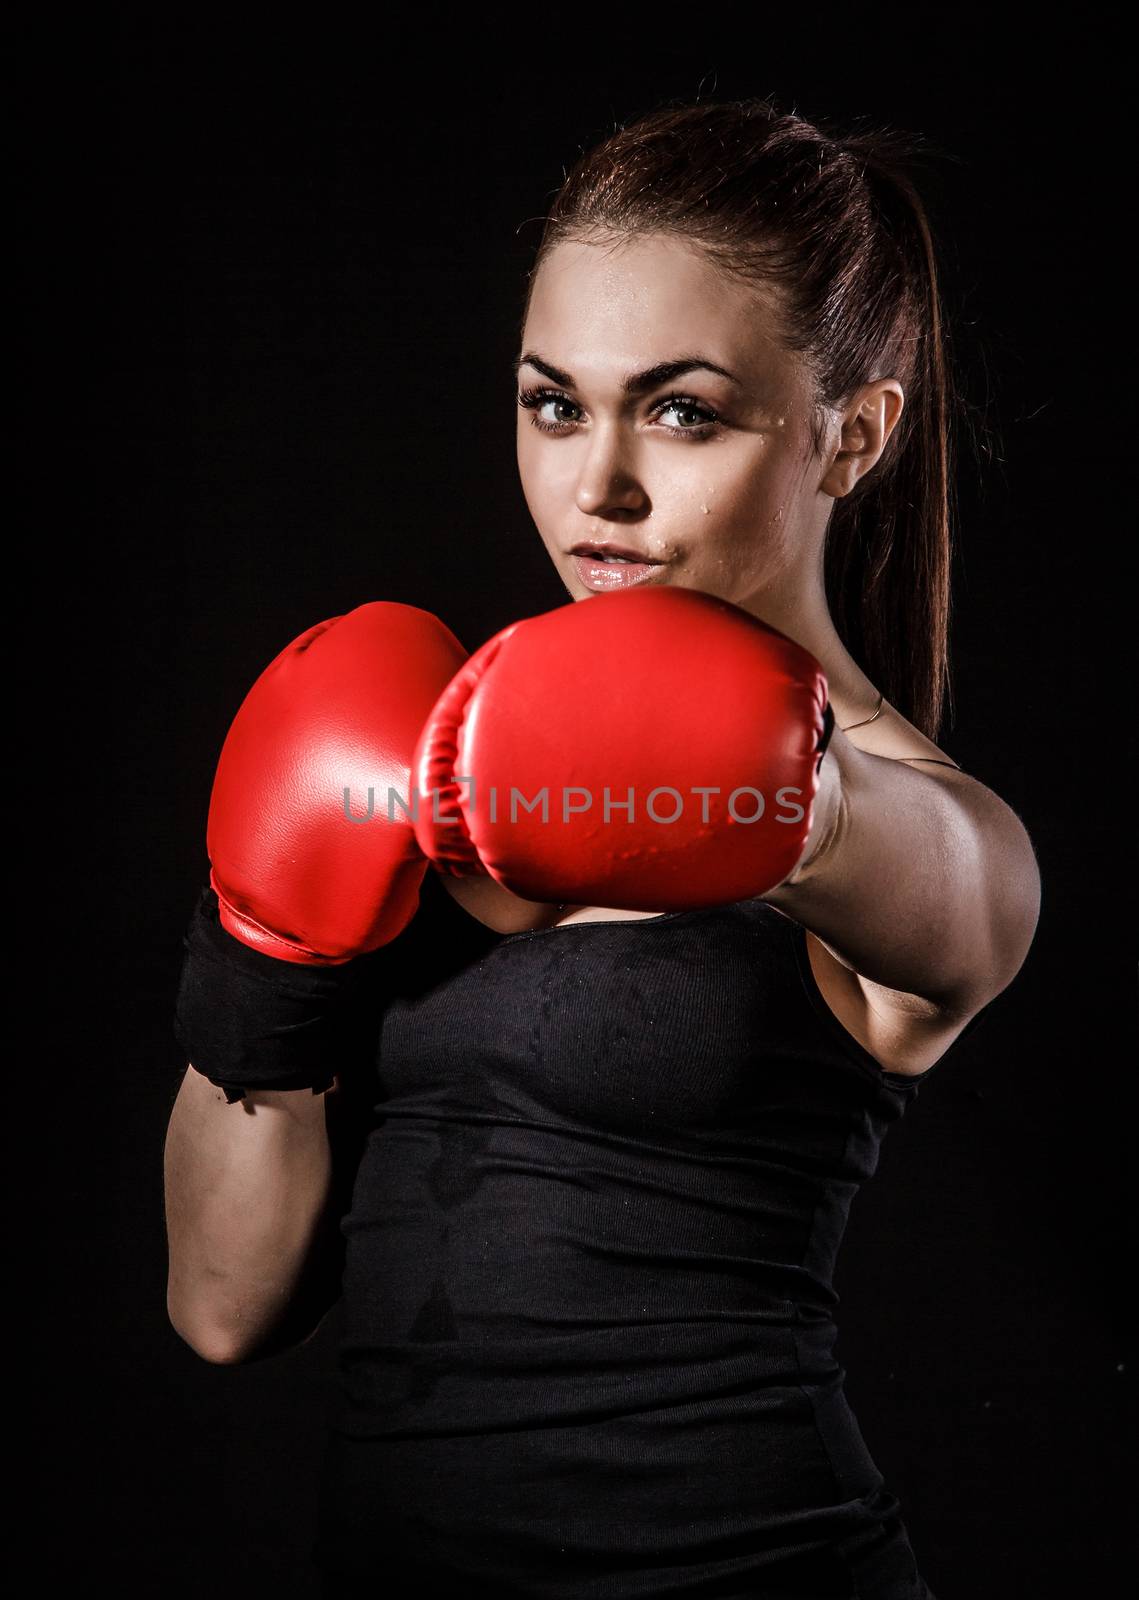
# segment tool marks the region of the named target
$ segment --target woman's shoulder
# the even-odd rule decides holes
[[[885,704],[882,716],[870,724],[847,733],[846,737],[860,750],[901,763],[954,791],[971,822],[983,835],[991,835],[996,847],[1028,859],[1031,847],[1019,816],[1001,797],[979,778],[963,770],[952,754],[927,737],[895,709]]]

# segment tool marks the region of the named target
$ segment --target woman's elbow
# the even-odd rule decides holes
[[[213,1365],[238,1365],[251,1359],[253,1352],[248,1340],[243,1340],[233,1328],[221,1326],[218,1322],[192,1313],[168,1291],[167,1296],[167,1314],[170,1325],[178,1336],[196,1355]]]
[[[316,1337],[332,1306],[339,1297],[339,1284],[321,1293],[303,1292],[270,1323],[246,1327],[186,1308],[168,1291],[167,1314],[172,1328],[194,1353],[212,1365],[236,1366],[266,1359],[307,1344]]]

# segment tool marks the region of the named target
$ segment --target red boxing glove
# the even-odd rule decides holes
[[[761,896],[792,874],[807,843],[820,763],[833,725],[824,673],[810,652],[728,601],[681,587],[647,586],[597,596],[506,627],[470,656],[426,720],[413,757],[419,845],[439,868],[459,876],[482,871],[526,899],[651,911],[705,907]]]
[[[411,757],[425,717],[468,653],[433,613],[400,603],[374,602],[310,628],[279,654],[258,678],[238,711],[221,752],[210,803],[206,844],[223,927],[246,945],[288,962],[316,966],[338,965],[393,940],[414,916],[427,863],[418,847],[410,818],[390,797],[390,789],[408,806]]]

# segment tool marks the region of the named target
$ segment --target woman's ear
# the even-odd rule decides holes
[[[838,445],[819,488],[836,499],[848,495],[862,476],[873,468],[880,458],[904,408],[904,392],[896,379],[886,378],[860,388],[842,412]]]

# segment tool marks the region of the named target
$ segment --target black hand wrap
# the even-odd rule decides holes
[[[335,1077],[360,1066],[374,1067],[383,991],[382,949],[335,967],[308,967],[274,958],[243,944],[221,925],[216,893],[209,885],[201,892],[183,940],[185,952],[175,1011],[174,1034],[191,1065],[224,1091],[229,1104],[242,1099],[248,1089],[311,1089],[315,1095],[329,1088]]]

